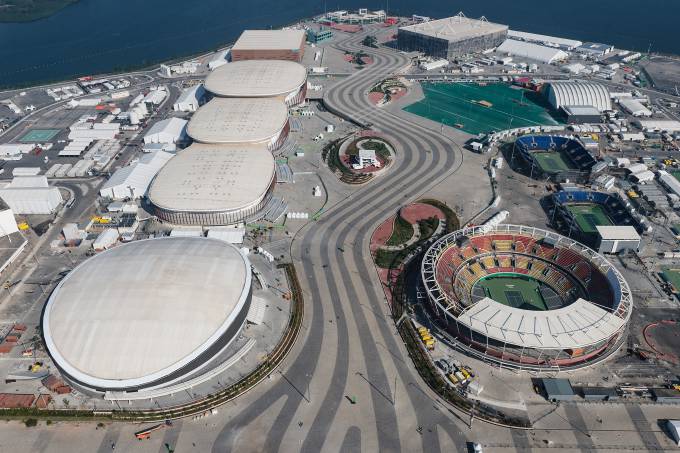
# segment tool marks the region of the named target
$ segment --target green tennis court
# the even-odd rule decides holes
[[[533,153],[533,156],[540,168],[546,173],[557,173],[563,171],[574,169],[574,167],[568,159],[559,152],[555,151],[550,151],[548,152],[537,152]]]
[[[580,229],[585,233],[593,233],[597,232],[597,226],[606,226],[613,225],[613,223],[606,213],[602,206],[595,204],[571,204],[566,207],[572,214]]]
[[[58,129],[33,129],[24,135],[19,141],[26,143],[43,142],[47,142],[61,131]]]
[[[673,286],[673,289],[676,293],[680,291],[680,268],[664,267],[662,269],[662,274],[663,278]]]
[[[672,171],[670,171],[670,173],[676,180],[680,181],[680,171],[676,170]]]
[[[486,277],[478,281],[476,285],[480,286],[485,292],[488,297],[498,302],[511,307],[537,311],[543,311],[548,309],[545,301],[539,291],[540,285],[538,281],[525,275],[510,273],[498,273]]]

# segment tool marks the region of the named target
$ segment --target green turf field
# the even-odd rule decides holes
[[[602,206],[595,204],[570,204],[566,207],[573,215],[580,229],[585,233],[596,233],[597,231],[596,226],[604,226],[613,225],[613,223],[606,213]]]
[[[560,123],[549,114],[550,109],[539,95],[528,90],[516,89],[504,83],[490,83],[486,85],[479,85],[475,83],[423,83],[422,88],[425,98],[404,108],[404,110],[422,117],[451,126],[458,124],[463,131],[473,134],[485,133],[513,128],[540,125],[555,125]],[[490,107],[479,105],[477,101],[486,101],[492,103]]]
[[[533,153],[533,156],[540,168],[547,173],[556,173],[562,171],[574,169],[574,167],[560,152],[552,151],[546,152],[537,152]]]
[[[676,180],[680,181],[680,171],[678,170],[673,170],[669,172]]]
[[[680,268],[664,267],[662,270],[662,275],[664,279],[673,285],[675,292],[680,292]]]
[[[39,143],[43,142],[47,142],[61,131],[58,129],[33,129],[24,135],[20,140],[20,142],[29,143],[33,143],[37,142]]]
[[[537,311],[544,311],[548,309],[546,304],[539,291],[539,281],[524,275],[511,273],[497,273],[479,280],[476,284],[484,289],[488,297],[498,302],[511,307]]]

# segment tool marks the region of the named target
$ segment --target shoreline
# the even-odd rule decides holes
[[[4,93],[19,90],[32,89],[77,81],[79,77],[91,76],[96,78],[129,74],[150,72],[162,64],[171,65],[207,56],[214,53],[230,48],[236,43],[232,40],[220,44],[217,48],[201,50],[193,53],[182,55],[178,55],[170,59],[159,59],[143,65],[131,65],[124,68],[116,69],[109,72],[95,73],[87,73],[75,74],[69,78],[62,78],[40,81],[36,83],[13,85],[5,85],[0,82],[0,93]],[[318,16],[318,14],[313,16],[299,18],[298,20],[280,25],[279,29],[310,20]]]
[[[165,64],[171,65],[207,56],[211,54],[224,50],[233,46],[235,41],[231,40],[220,44],[217,48],[200,50],[193,53],[183,54],[177,55],[169,59],[158,59],[145,64],[133,64],[120,68],[116,68],[109,72],[93,73],[77,73],[68,78],[63,78],[47,79],[35,82],[35,81],[25,84],[2,84],[0,81],[0,93],[4,93],[18,90],[33,89],[77,81],[78,78],[87,76],[98,77],[115,76],[129,74],[150,72],[160,65]],[[646,57],[658,57],[676,60],[680,60],[680,53],[678,54],[659,52],[652,52]],[[68,7],[80,2],[80,0],[74,0],[73,2],[66,5],[53,13],[49,16],[40,17],[29,21],[13,22],[4,22],[0,21],[0,26],[4,23],[28,23],[37,21],[51,16]],[[287,27],[319,17],[319,14],[300,18],[295,21],[282,24],[277,28],[282,28]],[[618,50],[628,50],[622,48],[614,47]]]

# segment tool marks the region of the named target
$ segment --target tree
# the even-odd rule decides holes
[[[377,48],[377,38],[373,35],[367,35],[362,41],[363,45],[368,47]]]

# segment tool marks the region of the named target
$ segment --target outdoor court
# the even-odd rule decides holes
[[[545,173],[556,173],[574,169],[574,167],[560,152],[554,151],[550,151],[546,152],[535,152],[532,154],[538,165]]]
[[[676,292],[680,292],[680,268],[668,267],[664,267],[662,270],[662,275],[665,280],[672,284]]]
[[[463,131],[473,134],[485,133],[512,128],[541,125],[555,125],[560,123],[550,115],[548,106],[543,104],[539,96],[527,90],[516,89],[502,83],[491,83],[484,85],[473,83],[423,83],[422,88],[425,98],[404,108],[405,111],[451,126],[458,124]],[[488,107],[479,104],[479,101],[487,101],[492,105]]]
[[[671,170],[670,173],[676,180],[680,181],[680,171],[676,170]]]
[[[518,274],[495,274],[482,279],[476,284],[483,288],[488,297],[498,302],[511,307],[537,311],[543,311],[548,309],[546,302],[541,295],[539,290],[540,286],[537,280]]]
[[[61,131],[58,129],[33,129],[26,133],[19,141],[26,143],[36,143],[47,142]]]
[[[606,213],[602,206],[595,204],[571,204],[566,207],[573,215],[580,229],[585,233],[596,233],[597,231],[596,226],[606,226],[613,225],[613,223]]]

